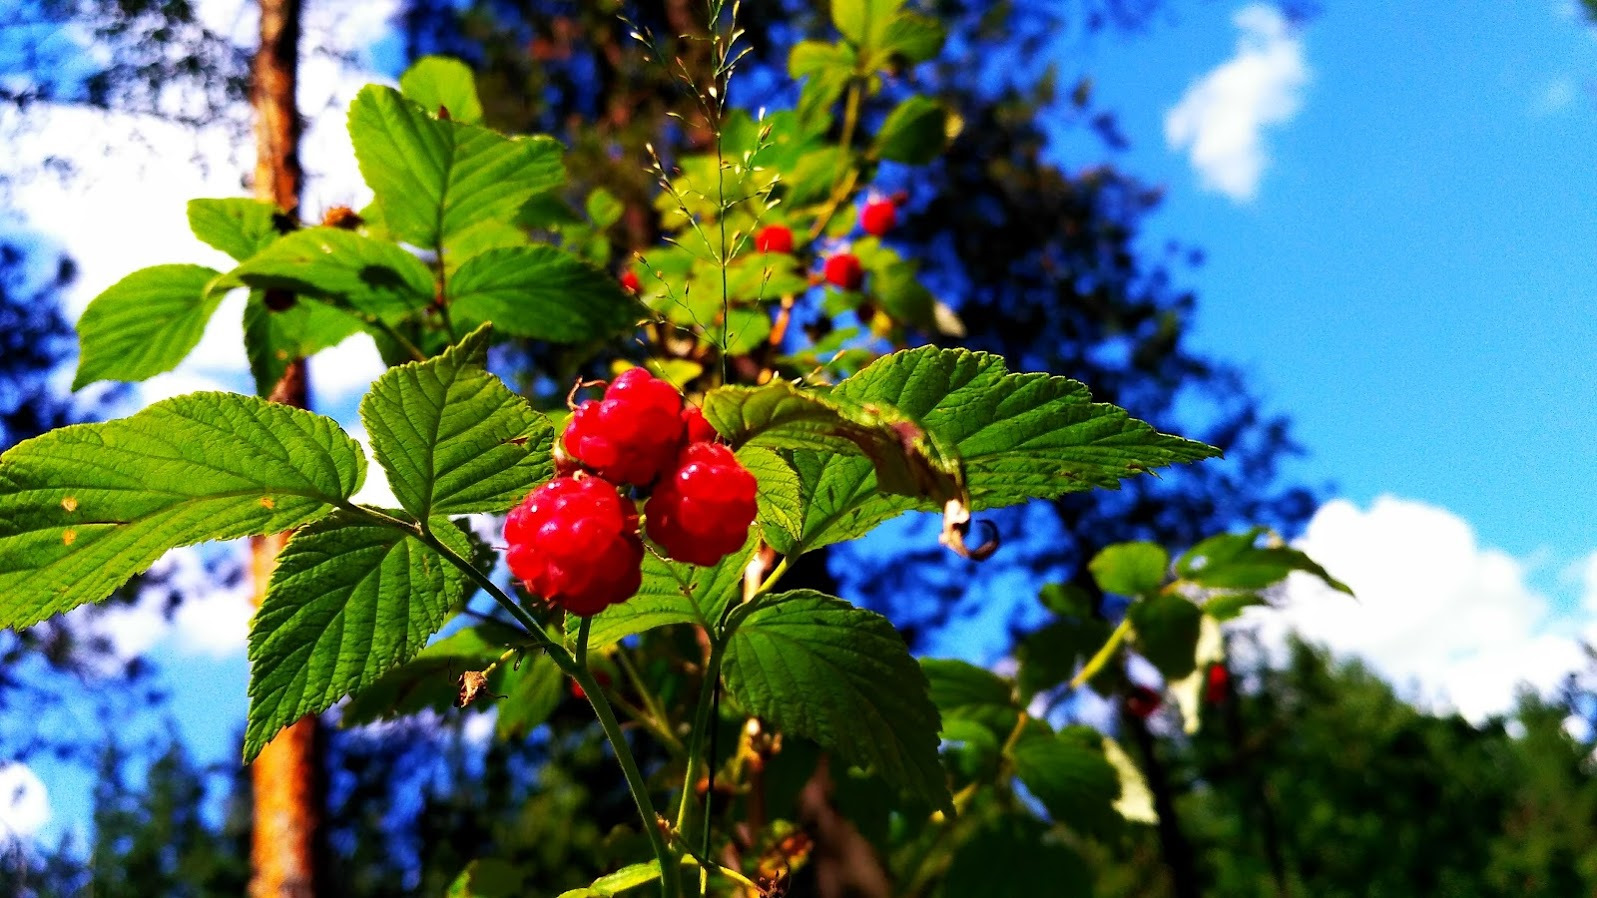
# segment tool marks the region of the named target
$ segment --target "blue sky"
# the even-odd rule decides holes
[[[1056,50],[1062,71],[1091,71],[1099,104],[1116,112],[1131,145],[1115,161],[1168,191],[1164,208],[1148,223],[1150,249],[1171,237],[1203,249],[1207,263],[1185,276],[1200,294],[1194,341],[1207,352],[1240,364],[1273,409],[1290,413],[1309,455],[1290,470],[1298,479],[1334,485],[1305,545],[1362,594],[1357,606],[1303,589],[1266,627],[1292,623],[1475,715],[1504,707],[1518,678],[1544,684],[1579,661],[1575,641],[1597,616],[1597,505],[1587,485],[1597,474],[1597,378],[1588,359],[1597,339],[1597,165],[1597,38],[1556,0],[1435,4],[1324,0],[1322,13],[1298,30],[1243,2],[1181,2],[1136,36],[1069,37]],[[85,265],[74,309],[128,270],[158,261],[219,262],[185,237],[178,196],[235,195],[237,171],[150,170],[111,159],[77,185],[32,185],[15,199],[22,221],[75,253]],[[194,621],[151,635],[173,695],[172,713],[201,760],[230,760],[246,704],[237,597],[220,596]],[[338,106],[368,74],[319,59],[307,67],[302,107],[317,111],[306,150],[312,208],[357,199]],[[149,386],[148,399],[223,382],[240,388],[236,329],[208,334],[197,362]],[[375,364],[368,346],[316,361],[312,375],[344,422]],[[126,127],[64,113],[15,156],[67,147]],[[51,794],[53,834],[86,818],[87,782],[42,766]],[[309,25],[310,42],[371,42],[382,16],[363,11],[361,21]],[[1063,136],[1058,147],[1067,167],[1094,160],[1077,138]],[[1174,109],[1178,127],[1199,140],[1199,158],[1166,138]],[[218,144],[202,140],[197,149],[223,160]],[[135,208],[142,227],[130,234],[125,220]]]

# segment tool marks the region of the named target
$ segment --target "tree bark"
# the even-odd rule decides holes
[[[254,801],[249,898],[314,898],[318,892],[323,790],[317,718],[309,715],[283,731],[262,751],[250,769]],[[254,108],[257,157],[254,181],[255,196],[292,215],[298,208],[303,177],[299,156],[301,126],[296,103],[301,0],[260,0],[260,43],[252,64],[251,100]],[[287,534],[257,538],[251,544],[255,602],[259,605]],[[308,407],[307,374],[304,359],[295,359],[268,398],[295,407]],[[269,308],[287,308],[294,300],[291,296],[266,297]]]

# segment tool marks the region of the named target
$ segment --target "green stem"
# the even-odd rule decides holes
[[[709,726],[714,725],[710,718],[713,707],[714,690],[718,681],[722,655],[722,644],[718,641],[712,643],[700,689],[694,723],[690,735],[683,789],[678,812],[676,826],[679,831],[685,830],[688,812],[699,775],[699,767],[703,760],[704,742]],[[708,809],[709,797],[707,793],[704,826],[709,828]]]
[[[858,177],[858,170],[850,165],[846,174],[840,172],[835,180],[826,205],[812,227],[809,236],[812,242],[822,234],[845,197],[852,191]],[[851,149],[858,121],[862,97],[861,80],[856,76],[850,83],[846,100],[844,123],[839,146],[846,152]]]
[[[645,833],[648,837],[662,871],[662,894],[667,898],[680,898],[681,890],[676,858],[660,830],[658,815],[649,796],[647,785],[625,740],[625,735],[598,681],[578,658],[586,660],[589,619],[584,619],[579,631],[577,654],[574,658],[541,624],[483,573],[440,541],[425,525],[406,522],[377,510],[347,503],[344,508],[387,525],[397,527],[411,533],[455,566],[522,624],[561,669],[576,680],[588,697],[622,770],[638,809]]]
[[[1131,631],[1131,622],[1128,614],[1114,630],[1100,649],[1072,679],[1068,685],[1068,689],[1074,691],[1088,682],[1101,671],[1104,666],[1109,662]]]

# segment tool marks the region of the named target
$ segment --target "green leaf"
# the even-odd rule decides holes
[[[442,711],[454,705],[459,691],[459,678],[464,672],[482,670],[499,658],[515,640],[515,631],[501,625],[485,623],[459,630],[423,648],[414,658],[389,670],[355,693],[340,712],[340,725],[348,727],[417,713],[425,709]],[[491,680],[488,688],[498,691],[499,685]]]
[[[521,898],[525,893],[525,877],[512,863],[500,859],[489,858],[473,860],[449,887],[445,898]]]
[[[613,193],[601,187],[595,189],[588,195],[585,205],[587,213],[594,227],[601,229],[607,228],[619,221],[626,207]]]
[[[246,303],[243,317],[245,350],[259,395],[267,396],[281,379],[290,362],[334,346],[363,329],[360,318],[333,306],[315,301],[296,301],[286,309],[274,310],[268,306],[262,291],[251,291]]]
[[[703,410],[707,421],[734,445],[864,455],[875,467],[879,488],[898,495],[925,496],[937,504],[962,493],[958,460],[948,455],[914,420],[883,403],[854,404],[835,401],[838,395],[799,389],[790,382],[776,381],[761,387],[721,387],[706,393]]]
[[[1073,727],[1058,734],[1040,734],[1022,738],[1013,750],[1014,768],[1017,776],[1043,805],[1054,820],[1091,833],[1102,833],[1118,819],[1114,805],[1121,795],[1121,777],[1104,753],[1101,734],[1086,727]]]
[[[550,422],[485,368],[489,334],[483,326],[437,357],[388,369],[360,404],[360,415],[371,437],[375,457],[388,474],[388,481],[403,508],[423,521],[441,515],[506,511],[554,472],[550,452],[555,434]]]
[[[839,32],[856,45],[865,48],[876,48],[882,46],[884,36],[902,5],[902,0],[832,0],[831,7],[833,23]]]
[[[939,157],[946,148],[948,111],[941,103],[921,95],[911,95],[891,111],[876,137],[876,151],[881,158],[911,165],[925,165]]]
[[[1240,616],[1247,608],[1268,605],[1264,597],[1256,593],[1246,592],[1236,592],[1214,595],[1205,600],[1201,607],[1204,614],[1221,622],[1233,620]]]
[[[1074,616],[1055,620],[1024,637],[1015,650],[1019,665],[1018,681],[1023,695],[1028,699],[1035,694],[1058,686],[1071,679],[1087,660],[1103,646],[1112,630],[1106,622],[1090,616]],[[1118,676],[1123,676],[1115,666],[1109,665],[1089,683],[1096,689],[1109,685]]]
[[[883,36],[881,50],[887,54],[899,56],[908,63],[920,63],[934,58],[941,50],[947,33],[942,24],[932,17],[912,12],[901,12],[887,27]]]
[[[156,561],[166,550],[201,542],[283,531],[318,518],[359,489],[366,464],[360,449],[331,419],[243,395],[210,391],[160,401],[126,419],[64,427],[19,444],[0,456],[0,627],[19,629],[86,602],[98,601]]]
[[[1168,553],[1159,545],[1149,542],[1127,542],[1108,546],[1099,552],[1089,563],[1089,568],[1100,589],[1107,593],[1131,597],[1149,594],[1158,591],[1164,584],[1169,564]]]
[[[918,264],[907,260],[897,260],[873,270],[872,292],[884,311],[899,321],[925,329],[935,328],[936,323],[936,299],[917,277]]]
[[[1100,487],[1115,488],[1122,479],[1166,465],[1217,456],[1218,449],[1158,432],[1114,405],[1092,402],[1085,386],[1073,380],[1041,373],[1010,374],[1001,356],[965,350],[925,347],[886,356],[839,384],[827,397],[834,402],[889,404],[900,414],[916,420],[961,462],[975,509],[998,507]],[[914,503],[877,488],[876,477],[865,460],[836,456],[816,459],[807,448],[794,454],[794,467],[801,475],[807,500],[804,546],[809,549],[856,537],[878,523],[914,506],[935,511],[935,503]]]
[[[474,75],[470,67],[458,59],[433,55],[419,58],[401,75],[399,82],[402,95],[437,116],[441,108],[447,110],[447,119],[468,124],[478,124],[483,119],[483,109],[478,95]]]
[[[1195,655],[1203,614],[1195,604],[1186,598],[1171,594],[1157,594],[1130,606],[1129,612],[1138,648],[1167,680],[1178,680],[1191,674],[1195,668]]]
[[[766,542],[779,553],[787,553],[800,533],[803,521],[803,510],[798,475],[781,455],[775,451],[758,447],[745,447],[736,453],[739,461],[756,479],[757,487],[758,522]]]
[[[718,347],[729,357],[748,354],[766,343],[772,329],[771,318],[765,310],[757,308],[734,308],[727,310],[725,325],[718,323],[709,328],[707,336],[711,344]]]
[[[1300,571],[1315,576],[1334,589],[1352,595],[1351,589],[1302,552],[1285,546],[1257,547],[1256,542],[1264,532],[1264,528],[1255,528],[1243,534],[1222,534],[1205,539],[1180,557],[1177,563],[1177,574],[1189,582],[1212,589],[1256,590],[1268,587],[1285,580],[1291,572]]]
[[[212,284],[212,294],[241,285],[264,289],[282,289],[298,295],[326,300],[341,308],[386,321],[394,321],[430,305],[435,291],[432,274],[421,261],[397,245],[336,228],[317,227],[294,232],[276,241]]]
[[[470,326],[491,321],[500,332],[516,336],[565,343],[577,343],[614,337],[644,316],[644,309],[609,275],[556,246],[542,245],[491,249],[464,261],[446,285],[455,319]]]
[[[490,219],[510,220],[532,196],[561,184],[565,179],[559,143],[542,137],[513,140],[476,125],[437,119],[390,88],[370,85],[362,89],[349,108],[349,128],[361,174],[374,192],[385,226],[400,239],[420,247],[436,247],[475,222]]]
[[[1034,898],[1041,895],[1084,896],[1094,894],[1092,871],[1077,853],[1065,844],[1050,838],[1045,825],[1028,814],[1007,813],[983,825],[956,849],[944,879],[942,895],[950,896],[982,896],[986,898]]]
[[[133,272],[93,299],[77,323],[82,352],[73,390],[101,379],[140,381],[174,368],[197,345],[221,297],[207,297],[206,285],[218,275],[213,269],[196,265],[160,265]]]
[[[496,736],[504,741],[524,739],[551,716],[558,706],[565,690],[565,675],[549,656],[540,653],[523,658],[519,668],[515,668],[505,675],[505,699],[499,703],[495,729]]]
[[[464,596],[464,575],[412,534],[352,512],[339,511],[296,532],[280,554],[261,606],[252,622],[248,651],[251,666],[250,701],[243,760],[251,761],[282,728],[305,715],[322,711],[344,696],[369,685],[391,667],[416,655],[447,618],[450,607]],[[463,536],[444,518],[433,526],[440,540],[464,544],[456,550],[471,556]]]
[[[187,217],[191,230],[199,240],[239,261],[247,259],[276,240],[293,223],[272,204],[245,198],[202,199],[189,200],[187,207]]]
[[[592,618],[589,641],[592,646],[608,645],[635,634],[667,625],[692,623],[714,634],[727,606],[742,597],[743,572],[758,541],[752,527],[750,537],[742,549],[729,555],[716,565],[708,568],[664,560],[650,551],[644,555],[642,584],[637,595],[623,603],[611,606]],[[567,620],[568,632],[575,633],[579,622],[574,615]]]
[[[789,73],[794,79],[807,78],[801,90],[797,111],[800,121],[814,123],[827,115],[854,76],[858,60],[857,52],[847,45],[812,41],[804,41],[794,46],[789,58]]]
[[[949,737],[951,723],[958,721],[979,723],[988,729],[994,747],[1014,728],[1019,710],[1014,700],[1013,685],[992,672],[959,660],[922,658],[919,663],[929,682],[929,694],[941,717],[945,739]]]
[[[745,708],[783,730],[813,740],[851,764],[871,768],[898,791],[942,809],[951,810],[951,801],[938,754],[939,716],[929,697],[926,679],[895,628],[882,615],[856,608],[842,599],[807,590],[763,596],[739,608],[722,668],[726,687]]]

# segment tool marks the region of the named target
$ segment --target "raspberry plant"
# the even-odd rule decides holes
[[[794,560],[912,510],[940,513],[949,550],[983,559],[998,543],[971,544],[972,520],[984,510],[1101,487],[1220,451],[1155,429],[1061,375],[1012,371],[1000,356],[921,343],[958,337],[960,321],[889,244],[901,205],[868,189],[882,163],[916,166],[936,159],[959,119],[934,99],[902,92],[892,75],[939,52],[940,25],[891,1],[833,0],[836,42],[802,42],[791,55],[799,105],[758,119],[726,107],[736,33],[712,3],[716,84],[694,90],[713,151],[672,160],[652,159],[667,238],[612,270],[603,233],[620,211],[602,190],[577,205],[555,141],[489,130],[468,68],[445,59],[424,59],[394,88],[367,86],[350,105],[348,130],[373,203],[308,223],[248,199],[195,199],[188,208],[194,235],[237,261],[230,271],[166,264],[135,272],[95,299],[81,321],[78,383],[143,379],[172,368],[194,347],[224,294],[245,289],[244,346],[259,394],[268,396],[290,360],[369,333],[391,365],[359,407],[397,508],[354,502],[369,470],[366,454],[332,419],[243,394],[208,392],[166,399],[124,419],[59,428],[0,455],[0,625],[18,629],[105,597],[173,547],[292,530],[251,630],[247,762],[286,724],[342,702],[345,722],[418,711],[457,691],[460,703],[497,701],[501,735],[523,737],[554,710],[564,676],[590,705],[625,774],[653,857],[567,894],[604,896],[653,883],[663,892],[777,894],[807,852],[786,806],[822,754],[903,895],[1021,894],[1082,875],[1065,832],[1090,835],[1149,821],[1134,762],[1101,733],[1047,722],[1082,687],[1121,697],[1133,717],[1161,714],[1162,691],[1127,682],[1121,662],[1132,649],[1156,667],[1189,728],[1201,721],[1202,695],[1226,689],[1219,627],[1296,569],[1334,582],[1309,559],[1252,531],[1205,540],[1175,561],[1154,544],[1114,545],[1090,563],[1098,587],[1129,602],[1112,626],[1092,595],[1061,584],[1042,590],[1052,620],[1019,643],[1011,678],[953,660],[915,659],[889,620],[832,595],[780,587]],[[493,345],[559,356],[572,371],[622,367],[609,381],[513,389],[488,368]],[[461,875],[461,895],[508,893],[504,869],[475,865]],[[499,547],[475,541],[465,516],[507,514]],[[670,759],[645,770],[634,751],[647,737]],[[867,134],[868,110],[898,96]]]

